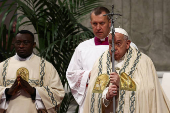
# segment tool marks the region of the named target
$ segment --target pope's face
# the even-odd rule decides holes
[[[90,21],[93,31],[94,34],[97,38],[102,39],[108,36],[109,32],[110,32],[110,28],[111,22],[109,21],[107,16],[102,16],[107,13],[103,12],[99,15],[95,15],[93,12],[91,15],[91,23]]]
[[[117,60],[117,61],[121,59],[125,54],[128,50],[131,42],[130,40],[125,39],[123,34],[119,33],[115,33],[114,42],[115,51],[114,56],[115,60]],[[111,51],[112,45],[112,36],[110,33],[109,38],[109,50],[111,57],[112,55]]]
[[[35,48],[35,43],[33,39],[30,34],[20,34],[20,33],[16,35],[15,40],[15,49],[19,57],[20,55],[21,58],[25,58],[31,55],[33,51],[34,46]]]

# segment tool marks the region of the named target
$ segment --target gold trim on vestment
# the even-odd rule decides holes
[[[125,73],[123,73],[125,72],[121,73],[120,78],[120,89],[122,90],[135,91],[136,91],[136,85],[134,81]]]
[[[93,89],[93,93],[102,93],[103,91],[106,87],[109,82],[109,75],[105,74],[102,74],[98,76],[95,82],[94,88]]]

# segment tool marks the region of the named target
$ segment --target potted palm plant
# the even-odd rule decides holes
[[[9,36],[8,40],[7,49],[9,49],[12,44],[12,39],[13,37],[20,27],[25,26],[32,25],[36,32],[38,39],[39,47],[36,48],[39,56],[43,57],[53,64],[60,76],[60,78],[65,89],[69,89],[67,81],[65,74],[72,55],[76,46],[82,41],[88,38],[93,37],[93,33],[87,28],[80,23],[80,19],[85,15],[89,13],[93,8],[99,5],[99,0],[13,0],[10,4],[6,4],[7,0],[0,0],[1,5],[0,10],[0,14],[4,13],[0,28],[0,44],[4,41],[5,37],[4,33]],[[68,109],[69,105],[74,99],[71,93],[69,92],[65,94],[65,97],[60,107],[59,112],[62,113],[66,113]],[[12,11],[14,11],[14,15],[12,17],[8,28],[8,32],[6,33],[6,28],[4,24],[5,17]],[[15,53],[14,51],[5,50],[1,52],[6,59]],[[12,28],[12,24],[16,17],[17,19],[16,30],[15,34],[10,32]],[[16,8],[12,8],[13,5],[16,5]],[[24,18],[27,18],[27,21],[23,21]],[[6,47],[1,45],[1,49]]]

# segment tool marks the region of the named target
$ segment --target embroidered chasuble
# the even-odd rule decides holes
[[[33,55],[30,60],[24,61],[19,61],[12,57],[4,61],[5,62],[0,63],[0,99],[5,89],[11,87],[11,86],[14,82],[16,78],[16,73],[19,68],[23,67],[27,69],[29,73],[28,83],[33,87],[35,87],[39,94],[45,107],[45,109],[37,110],[35,101],[32,100],[30,95],[24,91],[23,90],[19,90],[16,94],[11,97],[9,101],[9,104],[5,113],[36,113],[40,112],[45,113],[56,113],[57,111],[57,107],[61,102],[63,98],[65,93],[58,74],[52,64],[41,58],[35,55]],[[0,112],[2,111],[1,109]]]
[[[150,58],[141,52],[135,49],[134,47],[130,46],[129,50],[128,51],[125,55],[124,62],[121,68],[119,69],[115,69],[118,74],[123,76],[123,77],[127,75],[130,79],[126,78],[132,81],[132,83],[128,86],[130,87],[121,87],[125,89],[126,90],[121,90],[119,85],[119,94],[116,98],[116,113],[170,113],[170,103],[163,91],[157,77],[155,68]],[[112,64],[110,60],[110,54],[108,49],[106,52],[102,54],[100,58],[96,61],[93,67],[91,72],[91,76],[84,105],[84,112],[82,113],[113,113],[113,104],[112,100],[110,100],[110,104],[106,107],[103,100],[101,91],[97,92],[93,89],[97,89],[96,86],[99,86],[103,88],[102,83],[96,82],[100,78],[101,74],[105,74],[110,75]],[[123,82],[129,84],[128,81],[123,81],[123,78],[121,82],[119,83]],[[109,87],[110,83],[109,82],[105,88]],[[135,87],[131,87],[132,84]]]

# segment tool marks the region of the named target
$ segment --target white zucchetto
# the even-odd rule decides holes
[[[122,28],[115,28],[115,32],[119,33],[124,34],[124,35],[129,37],[127,32]],[[113,32],[111,30],[109,34]]]

